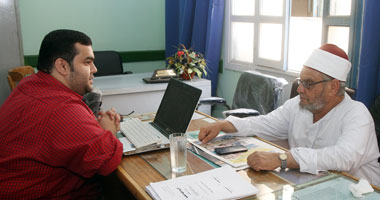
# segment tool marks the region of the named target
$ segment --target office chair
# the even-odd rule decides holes
[[[378,95],[375,100],[373,104],[370,108],[370,112],[373,118],[375,124],[375,128],[378,144],[380,150],[380,95]],[[378,161],[380,164],[380,158],[379,156]]]
[[[253,71],[246,71],[240,75],[235,91],[232,106],[227,105],[225,99],[218,97],[205,98],[200,101],[199,105],[221,105],[225,106],[229,110],[223,111],[223,115],[227,117],[231,115],[239,117],[244,117],[262,115],[266,114],[276,109],[278,105],[278,101],[281,96],[282,91],[284,86],[288,83],[285,79],[272,76]]]
[[[101,108],[102,102],[102,95],[103,97],[101,90],[95,87],[94,87],[92,91],[85,94],[82,99],[85,103],[92,111],[97,118],[98,116],[98,114]]]
[[[95,58],[94,63],[97,68],[98,72],[94,74],[95,77],[102,76],[112,75],[125,74],[129,74],[133,73],[129,71],[125,72],[123,70],[123,66],[121,57],[119,53],[115,51],[94,51]]]
[[[299,85],[298,86],[298,82],[296,78],[294,81],[293,79],[292,86],[290,96],[290,98],[292,98],[298,95],[297,89]],[[346,87],[345,89],[347,94],[353,99],[355,99],[355,96],[356,90],[351,88]]]
[[[11,90],[15,89],[17,85],[21,80],[24,77],[35,73],[35,71],[33,67],[31,66],[22,66],[18,67],[11,69],[8,70],[8,75],[7,77],[9,85]]]

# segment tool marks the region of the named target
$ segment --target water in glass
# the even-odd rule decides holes
[[[187,152],[186,147],[187,143],[186,134],[182,133],[175,133],[170,135],[169,140],[170,138],[170,149],[171,165],[172,171],[177,173],[181,173],[186,171]]]

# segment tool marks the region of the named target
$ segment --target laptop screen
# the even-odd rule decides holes
[[[173,79],[170,79],[162,100],[159,107],[154,120],[154,123],[164,130],[169,133],[180,132],[184,133],[187,129],[201,94],[202,90],[189,85],[181,81]]]

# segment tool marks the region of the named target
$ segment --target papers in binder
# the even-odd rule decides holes
[[[188,141],[193,145],[202,150],[208,154],[224,162],[237,169],[243,169],[249,167],[247,163],[247,157],[251,154],[256,151],[261,151],[272,152],[283,153],[284,151],[268,143],[262,141],[254,137],[238,137],[228,134],[222,132],[215,138],[206,144],[204,144],[198,140],[198,135],[199,131],[195,131],[188,133],[188,137],[189,135]],[[215,153],[215,148],[230,146],[234,146],[235,145],[242,145],[248,148],[247,152],[238,153],[223,155],[219,155]]]
[[[146,190],[151,197],[156,200],[167,200],[196,199],[236,199],[254,195],[258,192],[258,189],[249,182],[245,180],[229,166],[223,167],[196,174],[190,175],[155,183],[152,183],[146,187]]]

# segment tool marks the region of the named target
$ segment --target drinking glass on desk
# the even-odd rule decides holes
[[[187,153],[187,148],[186,150],[187,144],[187,140],[186,133],[174,133],[170,135],[169,134],[170,146],[170,153],[171,167],[173,172],[177,173],[181,173],[186,171]]]

